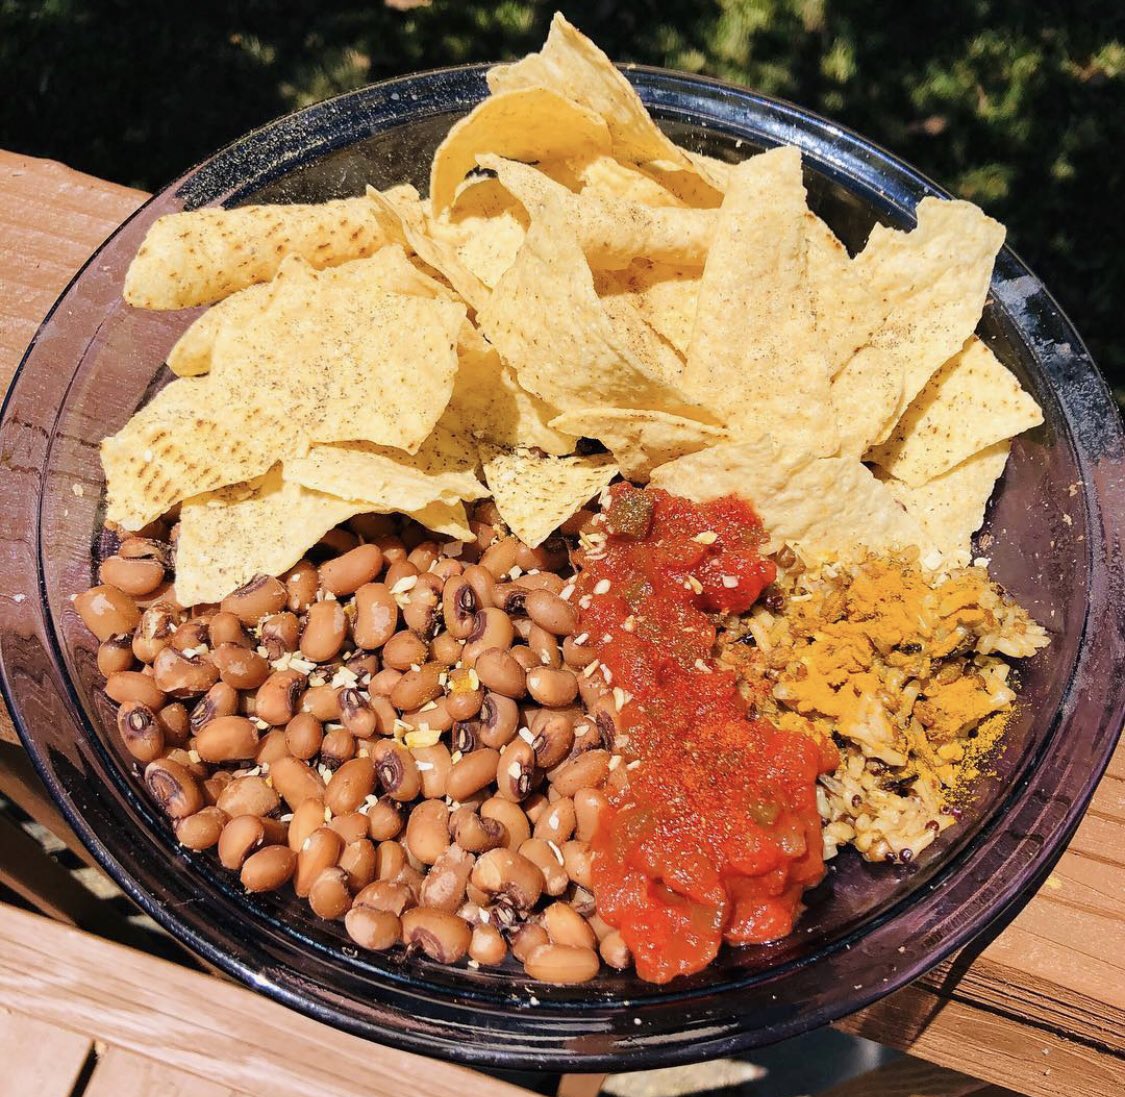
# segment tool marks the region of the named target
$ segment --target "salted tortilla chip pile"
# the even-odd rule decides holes
[[[879,225],[854,257],[807,205],[800,150],[778,146],[732,166],[681,148],[661,132],[626,79],[593,43],[557,14],[542,51],[489,72],[490,96],[452,128],[434,156],[428,198],[405,185],[329,203],[197,210],[155,222],[127,275],[125,300],[140,308],[175,309],[206,305],[167,357],[176,378],[103,445],[108,520],[133,531],[179,506],[176,594],[184,605],[214,602],[258,573],[282,573],[330,528],[360,512],[404,513],[447,537],[471,539],[464,503],[490,495],[513,533],[535,546],[618,475],[700,501],[733,493],[753,502],[774,545],[788,544],[809,562],[917,546],[926,557],[964,563],[1014,436],[1043,421],[1037,404],[976,333],[1004,229],[968,202],[925,198],[909,231]],[[579,439],[596,439],[607,452],[592,457]]]

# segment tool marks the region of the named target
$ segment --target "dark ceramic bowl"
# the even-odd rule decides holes
[[[354,1033],[424,1053],[493,1066],[591,1070],[646,1067],[714,1056],[798,1033],[851,1012],[913,979],[1029,897],[1075,825],[1113,749],[1125,703],[1121,671],[1123,442],[1116,410],[1082,343],[1047,292],[1009,250],[999,256],[982,334],[1043,406],[1046,424],[1018,441],[986,526],[993,572],[1051,632],[1051,646],[1022,669],[1023,695],[996,777],[984,783],[967,819],[909,867],[869,866],[846,854],[837,859],[793,936],[775,946],[725,952],[709,970],[661,989],[613,972],[577,989],[530,985],[519,970],[452,969],[395,955],[356,954],[339,926],[319,922],[291,895],[248,896],[209,856],[185,852],[142,793],[136,768],[117,743],[95,665],[95,644],[69,603],[92,579],[91,546],[100,524],[103,483],[96,443],[119,427],[168,377],[162,358],[196,313],[149,313],[124,307],[122,277],[148,226],[161,214],[204,205],[331,199],[406,180],[424,188],[432,152],[448,127],[486,93],[482,67],[398,79],[320,104],[252,133],[174,183],[131,218],[85,266],[42,326],[12,386],[0,431],[0,501],[3,517],[0,646],[5,694],[28,751],[71,824],[110,874],[158,922],[211,963],[280,1001]],[[812,204],[854,249],[876,221],[908,226],[918,199],[938,189],[872,144],[804,111],[727,85],[651,70],[633,70],[629,75],[668,133],[688,146],[731,161],[780,142],[803,148]]]

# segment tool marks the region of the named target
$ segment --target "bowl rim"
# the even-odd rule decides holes
[[[647,1038],[647,1031],[635,1041],[616,1040],[612,1050],[578,1051],[572,1044],[573,1026],[548,1033],[549,1024],[523,1049],[490,1048],[364,1024],[343,1009],[302,995],[303,988],[262,979],[259,971],[194,930],[140,886],[91,829],[57,775],[16,699],[5,650],[12,621],[7,605],[0,606],[0,688],[26,750],[67,819],[102,866],[138,904],[180,940],[227,973],[314,1018],[405,1049],[477,1065],[588,1070],[619,1067],[627,1043],[629,1066],[636,1068],[688,1061],[793,1035],[866,1006],[936,964],[1030,898],[1032,878],[1017,872],[989,903],[958,924],[943,941],[878,985],[865,985],[834,1007],[774,1020],[764,1040],[749,1026],[704,1036],[686,1029],[673,1040]],[[813,154],[817,168],[832,176],[866,157],[868,174],[897,182],[899,197],[914,201],[927,194],[949,197],[946,192],[867,138],[800,107],[722,81],[631,64],[620,68],[637,84],[647,105],[667,115],[678,109],[664,97],[710,91],[771,114],[775,124],[794,119],[805,129],[788,133],[791,140],[818,135],[832,137],[838,158],[826,160],[819,150]],[[1113,407],[1108,389],[1076,332],[1048,292],[1009,248],[1002,250],[993,279],[993,297],[1009,311],[1024,306],[1028,284],[1049,311],[1049,333],[1066,335],[1079,376],[1043,374],[1066,414],[1069,442],[1080,470],[1089,471],[1092,443],[1109,470],[1102,483],[1125,488],[1122,427],[1115,414],[1097,419],[1102,437],[1075,447],[1074,422],[1080,412]],[[106,248],[156,201],[182,192],[188,183],[233,151],[292,127],[296,119],[308,119],[391,88],[482,76],[489,65],[464,65],[392,78],[318,103],[274,120],[229,143],[149,198],[101,244],[69,283],[45,317],[16,370],[0,410],[0,437],[11,425],[8,417],[29,363],[61,305]],[[1106,580],[1087,608],[1086,625],[1098,608],[1125,608],[1121,569],[1107,569],[1108,550],[1120,561],[1122,513],[1102,504],[1087,482],[1087,571]],[[1065,806],[1056,804],[1050,833],[1041,843],[1033,860],[1035,880],[1045,876],[1069,839],[1114,749],[1116,733],[1109,733],[1097,753],[1098,757]],[[998,807],[993,822],[941,866],[923,892],[905,896],[855,935],[866,939],[891,924],[904,907],[921,904],[1010,818]],[[1088,627],[1060,707],[1040,754],[1055,745],[1083,663],[1089,664]],[[54,656],[61,656],[61,643],[46,607],[46,589],[37,583],[34,609],[42,614]],[[1119,679],[1104,715],[1120,729],[1125,709],[1125,685]],[[659,1005],[666,1009],[715,992],[715,988],[659,994]],[[544,1021],[571,1020],[567,1003],[534,1003],[532,1014],[545,1013]],[[883,189],[865,195],[887,216],[901,216],[901,207]],[[37,580],[43,575],[38,521],[42,492],[34,500]],[[1031,789],[1012,789],[1006,806],[1025,805]],[[765,982],[816,959],[800,960],[766,973]],[[1113,645],[1113,637],[1094,633],[1093,644]],[[855,193],[855,177],[837,177]],[[256,180],[242,189],[257,190],[268,180]],[[646,999],[631,1008],[641,1013],[650,1006]],[[523,1005],[521,1021],[536,1020]],[[852,947],[841,940],[831,951]],[[275,177],[291,170],[278,164]],[[64,683],[74,702],[73,682]],[[433,113],[449,113],[450,104]]]

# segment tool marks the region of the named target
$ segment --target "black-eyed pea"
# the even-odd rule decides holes
[[[562,667],[561,649],[558,638],[552,633],[532,623],[527,639],[527,645],[542,666],[558,669]]]
[[[597,657],[595,647],[590,641],[588,634],[581,634],[577,637],[568,636],[564,640],[562,646],[562,656],[564,664],[576,672],[581,671],[594,662]]]
[[[405,711],[418,709],[440,696],[443,689],[443,682],[447,673],[446,668],[440,663],[430,662],[404,672],[393,688],[389,699],[395,707]]]
[[[373,580],[383,568],[383,554],[376,544],[362,544],[341,555],[322,564],[319,570],[319,581],[322,588],[339,597],[355,593],[359,588]]]
[[[451,812],[449,822],[450,835],[459,847],[471,853],[481,853],[505,844],[506,832],[500,820],[489,818],[483,818],[472,807],[462,806]]]
[[[253,723],[245,717],[232,715],[220,717],[210,721],[198,731],[195,741],[195,749],[203,761],[214,764],[255,758],[259,743],[258,731]]]
[[[289,756],[278,760],[270,767],[270,776],[274,790],[287,802],[290,811],[296,811],[305,800],[312,798],[324,800],[326,792],[325,782],[317,770],[299,759]]]
[[[494,579],[499,580],[508,574],[516,564],[517,557],[519,550],[519,541],[514,537],[508,536],[490,545],[483,553],[480,560],[480,566],[491,573]]]
[[[292,817],[289,824],[287,840],[292,849],[299,851],[307,838],[325,823],[325,807],[322,799],[316,798],[311,798],[306,800],[292,812]]]
[[[319,576],[316,568],[308,559],[303,559],[283,576],[283,582],[286,592],[286,606],[291,613],[302,613],[315,601],[319,587]]]
[[[421,793],[425,799],[441,799],[446,795],[448,782],[452,767],[450,751],[444,743],[438,742],[430,745],[411,748],[421,777]]]
[[[422,573],[426,573],[439,560],[440,550],[440,545],[431,539],[420,542],[411,549],[407,558]]]
[[[490,748],[480,748],[458,758],[452,765],[446,787],[446,794],[454,800],[460,802],[490,785],[495,779],[500,756],[499,752]]]
[[[369,836],[373,841],[382,842],[396,838],[401,832],[404,826],[404,813],[402,805],[392,797],[384,795],[379,797],[367,812],[368,830]]]
[[[329,821],[328,826],[338,834],[339,834],[346,844],[370,837],[367,817],[357,811],[333,816]]]
[[[392,635],[383,646],[381,654],[385,666],[401,672],[409,672],[414,667],[419,667],[426,663],[429,651],[428,643],[410,630],[402,630]],[[401,677],[392,688],[392,692],[398,687]]]
[[[551,904],[542,912],[541,922],[553,944],[594,949],[598,943],[595,933],[586,919],[567,903],[559,901]]]
[[[238,691],[232,686],[224,682],[220,681],[212,685],[193,707],[190,714],[190,728],[197,734],[208,723],[216,718],[235,715],[238,711],[239,699]]]
[[[394,800],[405,803],[414,800],[421,792],[421,778],[415,759],[408,749],[400,743],[392,739],[382,739],[375,743],[371,751],[371,757],[375,765],[378,779],[383,791]]]
[[[384,581],[393,595],[400,596],[405,594],[411,589],[419,574],[418,569],[405,558],[393,561],[389,564],[384,577]]]
[[[407,818],[403,842],[408,853],[417,861],[424,865],[433,865],[450,846],[449,821],[449,809],[442,800],[426,800],[414,807]]]
[[[531,838],[520,844],[519,853],[537,866],[543,877],[545,894],[554,897],[562,895],[570,885],[570,880],[564,867],[562,853],[558,846],[540,838]]]
[[[454,964],[466,955],[471,941],[471,929],[467,923],[453,914],[423,907],[415,907],[405,912],[402,917],[402,940],[409,950],[420,950],[430,958],[440,963]]]
[[[296,670],[282,670],[274,673],[258,688],[255,700],[255,716],[271,726],[284,726],[300,711],[301,703],[306,691],[307,678]]]
[[[398,626],[399,608],[386,583],[368,583],[360,587],[355,594],[356,616],[353,628],[353,635],[357,646],[364,650],[373,651],[383,647],[394,635]]]
[[[165,744],[169,746],[178,747],[185,745],[190,739],[192,731],[189,714],[185,706],[179,702],[173,702],[163,706],[157,713],[157,717],[164,731]]]
[[[530,794],[520,805],[526,814],[533,829],[542,817],[549,809],[554,800],[550,795],[546,795],[541,791],[537,791]]]
[[[517,850],[531,835],[531,824],[519,804],[499,796],[493,796],[482,803],[479,810],[481,817],[495,819],[501,823],[505,829],[505,847],[511,850]]]
[[[242,777],[236,777],[227,784],[218,795],[216,803],[226,814],[232,818],[243,815],[266,816],[276,811],[280,805],[280,799],[277,792],[260,774]],[[280,762],[271,767],[271,772]]]
[[[313,883],[325,868],[336,866],[345,847],[345,843],[339,834],[327,826],[321,826],[306,838],[297,852],[297,864],[294,879],[294,890],[299,897],[306,897]]]
[[[354,893],[358,892],[377,878],[378,862],[376,847],[368,838],[362,838],[345,845],[337,864],[347,873],[349,889]]]
[[[537,626],[558,637],[572,636],[577,630],[578,618],[575,608],[556,594],[544,588],[528,591],[525,601],[527,615]]]
[[[326,532],[316,544],[314,548],[324,555],[332,554],[338,556],[350,551],[359,545],[359,539],[352,531],[339,528],[333,528]]]
[[[513,928],[509,935],[509,943],[512,954],[519,962],[524,962],[533,950],[549,943],[549,936],[545,928],[537,923],[524,923]]]
[[[478,922],[473,928],[468,951],[470,959],[483,966],[498,966],[506,959],[508,949],[502,933],[491,923]]]
[[[526,675],[528,671],[543,665],[537,654],[524,644],[516,644],[509,652],[512,659],[519,665]]]
[[[116,635],[108,638],[100,643],[97,655],[97,668],[104,678],[116,672],[132,670],[137,660],[133,651],[131,638],[127,635]]]
[[[144,782],[150,794],[164,813],[174,820],[189,816],[204,808],[204,799],[200,782],[188,768],[167,757],[150,762],[145,769]]]
[[[625,970],[632,966],[633,961],[632,953],[619,930],[613,930],[600,940],[599,953],[602,959],[608,966],[618,970]]]
[[[484,695],[479,715],[475,722],[478,745],[498,750],[515,738],[519,728],[519,707],[514,699],[490,691]]]
[[[177,840],[183,847],[196,851],[202,851],[211,848],[217,844],[227,819],[221,810],[213,806],[205,806],[199,811],[176,822],[175,829]]]
[[[462,576],[472,587],[477,597],[480,609],[496,606],[495,596],[496,584],[495,577],[478,563],[474,563],[465,567]]]
[[[317,916],[326,920],[333,920],[343,917],[349,910],[352,904],[352,899],[348,887],[346,874],[339,867],[331,866],[324,869],[310,886],[307,897],[310,907]]]
[[[210,767],[198,759],[198,755],[194,755],[190,750],[178,747],[166,750],[164,758],[177,763],[185,768],[199,781],[206,779],[210,773]]]
[[[324,796],[325,805],[335,814],[346,814],[355,811],[374,790],[376,783],[375,765],[370,757],[359,756],[343,763],[332,776],[328,783]]]
[[[537,776],[534,752],[530,744],[523,737],[517,737],[504,747],[499,756],[495,777],[498,796],[517,802],[524,800],[530,793]]]
[[[203,780],[201,784],[205,806],[217,806],[219,798],[223,791],[234,779],[233,773],[226,770],[218,770],[210,777]]]
[[[478,653],[473,666],[473,670],[482,686],[493,693],[510,698],[522,697],[527,690],[525,670],[514,657],[514,651],[491,648]]]
[[[266,660],[255,651],[236,644],[222,644],[211,651],[211,660],[223,681],[237,690],[256,690],[270,675],[270,667]]]
[[[602,749],[590,749],[563,763],[548,773],[548,780],[560,795],[572,797],[582,789],[600,787],[605,781],[610,769],[611,757],[609,751]]]
[[[403,672],[392,667],[385,667],[372,677],[368,686],[368,691],[372,699],[380,696],[388,699],[395,685],[401,677]]]
[[[458,641],[466,640],[473,631],[476,613],[485,606],[473,585],[465,575],[459,575],[447,581],[442,592],[442,614],[448,635]]]
[[[393,538],[395,531],[398,527],[398,519],[394,516],[387,514],[366,513],[355,516],[347,521],[347,525],[350,530],[365,542],[372,543],[379,543],[382,538]]]
[[[534,752],[537,766],[544,770],[551,769],[567,758],[574,743],[574,717],[569,711],[543,709],[527,721],[532,737],[532,748]]]
[[[259,629],[259,640],[266,653],[265,657],[271,662],[280,659],[286,654],[295,652],[299,646],[300,632],[300,623],[296,614],[290,611],[283,611],[265,619]]]
[[[220,611],[210,618],[208,626],[209,642],[211,646],[217,647],[223,644],[236,644],[245,648],[252,647],[252,642],[241,621],[235,614],[228,611]]]
[[[422,882],[419,893],[419,905],[452,913],[458,910],[464,900],[466,888],[476,857],[457,846],[451,844],[437,858]]]
[[[407,560],[408,551],[401,537],[397,536],[392,530],[367,539],[379,546],[383,554],[385,567]]]
[[[492,896],[504,898],[519,911],[529,911],[534,907],[543,891],[544,878],[537,865],[517,852],[504,848],[496,848],[480,855],[473,868],[471,879],[475,886]]]
[[[439,609],[443,583],[436,575],[420,574],[411,588],[401,599],[403,620],[407,627],[420,636],[426,639],[431,639],[437,630],[439,622]]]
[[[399,842],[395,840],[387,840],[379,843],[376,847],[376,878],[380,880],[395,880],[407,865],[407,855],[405,847]]]
[[[588,982],[596,976],[600,968],[599,956],[594,949],[552,944],[543,944],[531,952],[524,961],[524,969],[529,976],[542,982],[558,985],[572,985]]]
[[[578,680],[571,670],[541,666],[530,669],[526,676],[526,685],[528,693],[540,704],[549,708],[557,708],[572,704],[578,694]]]
[[[117,714],[117,727],[123,744],[133,758],[146,765],[160,757],[165,751],[165,737],[164,730],[155,712],[147,706],[139,702],[127,702],[120,707]]]
[[[367,906],[373,909],[386,911],[400,917],[404,911],[416,904],[412,889],[399,881],[387,879],[376,879],[356,894],[354,901],[355,906]]]
[[[259,741],[258,748],[254,756],[254,761],[260,766],[266,767],[270,766],[276,761],[291,754],[287,745],[284,732],[278,728],[271,728],[263,734]]]
[[[369,907],[353,906],[345,916],[345,927],[352,940],[361,947],[373,951],[383,951],[401,942],[403,932],[400,919],[393,914]]]
[[[153,677],[140,671],[119,671],[112,674],[107,678],[104,689],[109,697],[120,704],[134,702],[142,704],[154,711],[163,707],[166,699],[164,694],[155,683]]]
[[[340,720],[342,715],[340,696],[342,692],[342,687],[335,687],[328,683],[314,685],[306,691],[301,699],[301,711],[307,712],[323,722],[336,721]]]
[[[300,642],[300,651],[306,659],[319,663],[329,662],[339,654],[347,638],[349,622],[343,605],[335,599],[327,599],[309,606]]]
[[[110,584],[131,597],[138,598],[149,594],[162,584],[165,578],[165,567],[159,559],[138,557],[130,558],[114,554],[103,561],[99,569],[99,578],[103,584]]]
[[[240,877],[243,887],[249,892],[264,892],[278,889],[292,877],[297,866],[297,855],[285,845],[270,845],[250,855],[242,866]]]
[[[295,757],[307,761],[316,756],[320,749],[324,734],[322,723],[309,713],[298,713],[286,724],[284,735],[289,752]]]
[[[548,806],[534,823],[533,837],[542,838],[560,846],[574,835],[576,824],[576,808],[573,800],[568,797],[562,797]]]
[[[433,638],[430,644],[430,659],[447,667],[452,667],[461,660],[462,648],[462,643],[447,632],[441,632]]]
[[[221,607],[222,611],[232,613],[245,625],[255,625],[263,618],[279,612],[286,607],[288,600],[288,592],[284,584],[274,577],[259,574],[222,600]]]
[[[159,689],[170,696],[178,698],[194,697],[205,693],[219,680],[218,668],[206,658],[196,655],[190,657],[170,647],[166,647],[157,654],[152,666],[152,678]]]
[[[355,757],[357,752],[356,739],[343,727],[332,727],[325,734],[321,744],[320,755],[320,763],[334,771]]]
[[[572,839],[562,845],[561,849],[564,861],[564,867],[571,881],[581,887],[588,889],[592,888],[592,873],[593,853],[588,842]]]
[[[361,739],[370,739],[378,729],[379,721],[368,695],[358,688],[349,686],[341,689],[339,694],[340,718],[345,728],[354,736]]]
[[[483,652],[495,649],[506,651],[511,647],[515,637],[515,631],[512,620],[505,611],[496,607],[484,607],[474,616],[472,629],[466,638],[462,654],[462,662],[467,667],[474,666],[479,655]]]
[[[371,680],[380,670],[379,657],[373,652],[366,652],[361,650],[349,656],[344,665],[346,669],[356,675],[356,685],[363,690],[368,686]]]
[[[250,815],[242,815],[229,818],[222,829],[218,841],[218,854],[220,862],[225,868],[234,871],[240,870],[248,857],[265,844],[265,824],[261,817]]]
[[[602,826],[610,807],[608,799],[601,790],[593,788],[584,788],[574,793],[573,800],[575,816],[575,831],[574,836],[583,841],[592,841],[595,835]]]
[[[113,636],[133,633],[140,621],[141,613],[133,599],[117,587],[107,584],[103,584],[91,588],[75,597],[73,605],[87,627],[101,642]]]

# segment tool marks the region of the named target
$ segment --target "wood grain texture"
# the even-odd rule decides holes
[[[814,1097],[976,1097],[987,1088],[996,1093],[994,1087],[986,1087],[979,1079],[908,1056],[817,1093]]]
[[[28,913],[0,904],[0,1000],[20,1013],[77,1032],[237,1092],[267,1092],[272,1097],[394,1097],[420,1092],[423,1078],[425,1097],[528,1097],[527,1090],[457,1066],[384,1047],[338,1032],[250,991]]]
[[[95,1068],[82,1097],[181,1097],[244,1097],[228,1087],[179,1070],[152,1059],[148,1059],[117,1047],[110,1047],[98,1056]],[[268,1083],[258,1092],[264,1097],[270,1092]]]
[[[969,964],[947,963],[902,996],[904,1003],[928,1002],[932,1017],[921,1042],[925,1048],[959,1040],[955,1013],[947,1017],[942,1005],[963,1002],[983,1010],[994,1032],[1011,1032],[1015,1040],[1038,1032],[1061,1033],[1084,1042],[1094,1054],[1122,1055],[1125,1036],[1125,743],[1118,751],[1072,844],[1047,883],[1013,923]],[[140,193],[72,172],[60,165],[0,152],[0,384],[6,383],[41,318],[77,268],[109,231],[145,197]],[[900,1016],[889,1006],[877,1006],[853,1020],[875,1038],[892,1044],[902,1037],[893,1030],[881,1031],[881,1022]],[[14,737],[6,714],[0,710],[0,737]],[[1119,1092],[1125,1092],[1125,1073],[1119,1075]]]
[[[0,1008],[0,1059],[3,1080],[0,1084],[0,1091],[12,1097],[71,1097],[84,1065],[93,1048],[93,1040],[88,1036],[57,1027],[38,1019]]]

